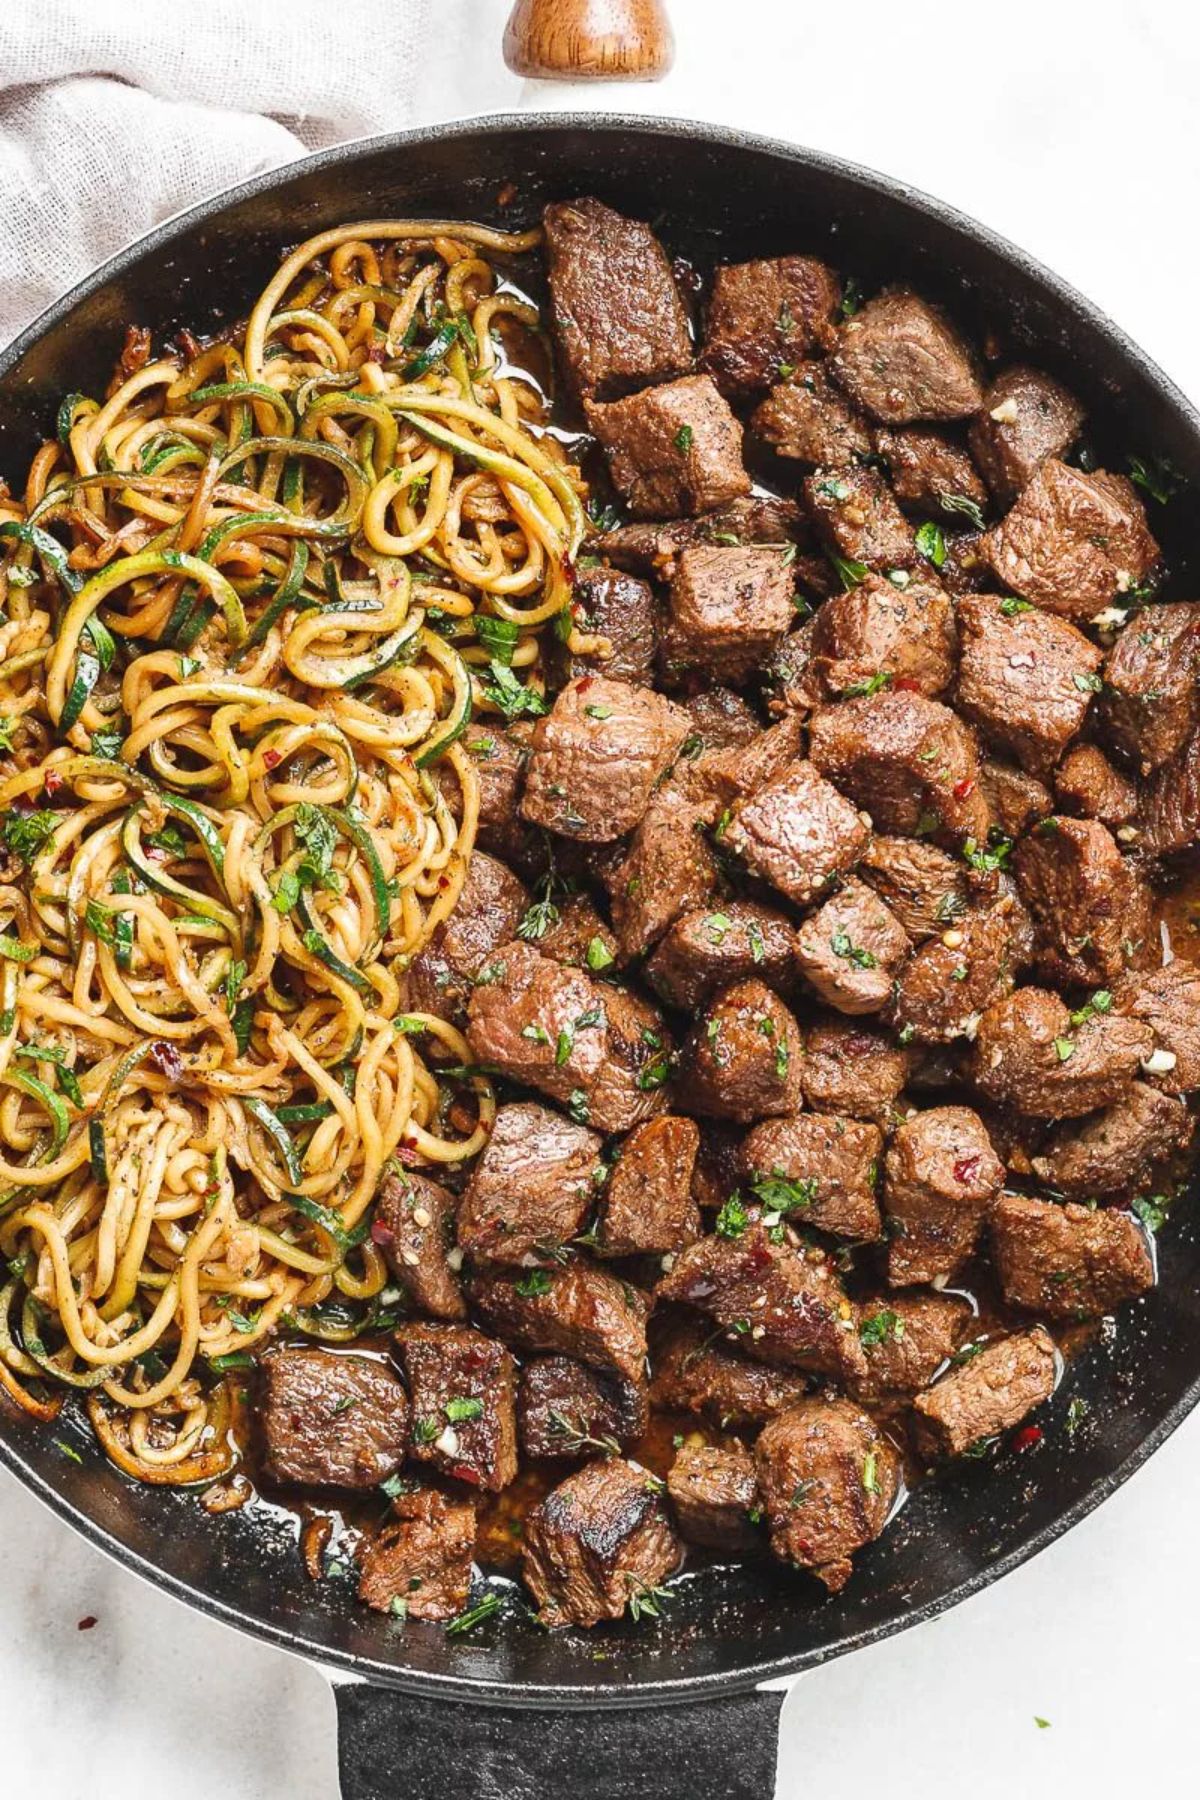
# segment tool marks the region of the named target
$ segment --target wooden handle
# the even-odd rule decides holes
[[[541,79],[612,80],[657,80],[669,70],[674,59],[674,38],[663,0],[516,0],[505,34],[504,55],[508,67],[519,75]]]

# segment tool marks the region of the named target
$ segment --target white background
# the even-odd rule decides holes
[[[939,195],[1015,239],[1089,294],[1153,354],[1193,398],[1200,398],[1200,253],[1195,214],[1200,185],[1200,26],[1192,6],[1010,1],[1006,8],[869,0],[829,7],[786,0],[672,0],[680,51],[673,75],[655,88],[570,87],[522,84],[503,69],[498,48],[508,0],[442,0],[418,121],[500,109],[607,108],[707,118],[793,139],[879,168]],[[1040,1558],[949,1616],[803,1679],[785,1706],[780,1791],[785,1800],[840,1791],[950,1800],[968,1786],[977,1800],[1145,1794],[1194,1783],[1194,1702],[1200,1683],[1200,1559],[1193,1522],[1200,1485],[1200,1418],[1195,1418],[1104,1508]],[[332,1699],[317,1673],[191,1614],[100,1559],[0,1473],[0,1724],[5,1792],[36,1791],[41,1800],[121,1800],[153,1788],[177,1800],[337,1800]],[[389,8],[405,0],[380,0],[377,29],[386,31]]]

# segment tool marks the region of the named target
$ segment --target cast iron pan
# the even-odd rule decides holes
[[[1122,1313],[1116,1337],[1087,1351],[1045,1413],[1042,1445],[920,1489],[882,1540],[859,1557],[847,1591],[825,1600],[815,1582],[768,1567],[703,1568],[681,1582],[663,1619],[591,1633],[539,1631],[516,1605],[469,1637],[447,1637],[439,1626],[392,1622],[356,1605],[346,1584],[311,1582],[302,1571],[291,1522],[264,1510],[206,1517],[191,1497],[126,1482],[82,1431],[0,1416],[0,1457],[29,1488],[100,1548],[208,1614],[320,1663],[337,1684],[345,1800],[443,1800],[587,1794],[617,1800],[645,1793],[765,1800],[772,1793],[777,1719],[786,1677],[941,1612],[1042,1548],[1106,1497],[1169,1435],[1200,1396],[1200,1236],[1182,1204],[1161,1239],[1161,1283],[1145,1301]],[[811,249],[868,282],[901,276],[950,303],[969,328],[1002,325],[1013,349],[1059,374],[1086,398],[1098,449],[1164,452],[1200,486],[1200,417],[1154,365],[1081,297],[1007,243],[927,197],[819,154],[696,124],[594,116],[501,117],[381,138],[317,156],[195,208],[112,259],[0,355],[0,473],[18,479],[65,391],[103,387],[130,320],[164,331],[244,312],[284,248],[336,222],[409,213],[514,225],[534,220],[543,201],[588,192],[659,224],[672,248],[703,260]],[[1155,513],[1173,568],[1169,594],[1189,593],[1185,545],[1172,543],[1170,509]],[[1090,1402],[1089,1429],[1069,1439],[1062,1422],[1070,1394]],[[496,196],[515,183],[517,199],[502,209]],[[53,1439],[68,1441],[81,1460],[66,1458]]]

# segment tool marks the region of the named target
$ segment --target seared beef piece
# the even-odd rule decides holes
[[[995,759],[983,758],[980,765],[980,784],[987,806],[990,826],[1002,836],[1014,839],[1020,836],[1036,821],[1049,815],[1054,809],[1053,797],[1043,783],[1023,771]]]
[[[543,215],[548,279],[556,344],[577,393],[609,396],[680,374],[691,366],[692,350],[687,317],[664,250],[647,224],[623,217],[592,197],[548,206]]]
[[[961,1455],[984,1441],[1019,1424],[1028,1413],[1052,1395],[1057,1379],[1057,1360],[1054,1342],[1041,1326],[991,1343],[914,1400],[915,1433],[921,1453],[930,1460]]]
[[[952,710],[921,694],[890,691],[854,699],[823,709],[812,719],[810,753],[816,768],[859,805],[868,810],[878,830],[931,838],[953,845],[965,838],[986,839],[987,808],[979,788],[979,760],[972,734]]]
[[[1001,584],[1052,613],[1083,622],[1091,620],[1119,596],[1143,581],[1158,560],[1159,548],[1148,529],[1142,504],[1126,478],[1102,472],[1089,474],[1051,458],[1043,462],[1006,518],[987,535],[986,553]]]
[[[1106,735],[1144,775],[1168,762],[1184,746],[1200,720],[1200,603],[1159,604],[1137,612],[1117,637],[1105,660],[1101,714]]]
[[[707,752],[687,766],[685,785],[690,789],[714,798],[722,807],[741,797],[748,797],[782,772],[801,755],[805,732],[803,718],[795,712],[786,715],[767,730],[760,732],[748,743],[726,749]],[[678,781],[685,765],[677,764],[674,779]]]
[[[385,1175],[377,1194],[371,1237],[382,1249],[387,1265],[417,1310],[445,1320],[461,1320],[467,1316],[459,1276],[447,1259],[455,1244],[455,1218],[458,1202],[449,1190],[418,1172],[397,1169]]]
[[[983,395],[972,350],[945,316],[910,290],[899,287],[883,291],[843,324],[831,363],[838,380],[856,402],[875,418],[886,423],[964,418],[978,411]]]
[[[1154,773],[1143,789],[1135,828],[1138,848],[1145,855],[1157,858],[1170,858],[1193,852],[1200,841],[1200,733],[1199,729],[1175,758]]]
[[[639,1126],[621,1144],[604,1197],[597,1243],[598,1251],[606,1256],[672,1252],[699,1237],[702,1229],[699,1212],[690,1190],[700,1136],[698,1126],[689,1118],[667,1115]]]
[[[692,1544],[736,1554],[754,1549],[760,1540],[754,1525],[760,1517],[757,1475],[751,1454],[739,1447],[683,1446],[677,1453],[667,1477],[668,1493],[682,1537]]]
[[[1077,438],[1085,415],[1077,399],[1048,375],[1020,364],[1003,371],[991,381],[983,397],[981,411],[969,428],[970,449],[1000,506],[1010,506],[1047,457],[1061,457]]]
[[[761,734],[761,723],[756,713],[743,697],[730,688],[712,684],[681,702],[692,723],[685,760],[693,760],[692,736],[698,737],[701,744],[693,751],[696,757],[746,745]],[[681,763],[675,766],[678,774]]]
[[[571,1624],[591,1627],[603,1620],[620,1618],[631,1602],[649,1595],[679,1563],[682,1551],[661,1496],[662,1484],[645,1470],[615,1457],[592,1462],[560,1484],[529,1514],[525,1522],[523,1576],[538,1605],[538,1620],[548,1628]]]
[[[526,875],[537,871],[541,860],[539,834],[522,820],[519,808],[533,727],[531,721],[520,721],[507,728],[498,719],[469,725],[461,741],[477,772],[480,792],[477,846]],[[446,763],[439,764],[439,780],[455,818],[461,818],[461,792]]]
[[[925,941],[904,966],[897,982],[893,1022],[899,1032],[922,1043],[945,1044],[973,1036],[981,1014],[996,1001],[1011,992],[1016,970],[1025,959],[1022,952],[1029,921],[1011,895],[1003,894],[992,905],[967,911],[939,936]]]
[[[685,1249],[657,1285],[656,1300],[683,1302],[709,1315],[724,1332],[727,1341],[752,1358],[844,1378],[860,1376],[866,1367],[851,1307],[828,1259],[816,1249],[797,1249],[788,1243],[774,1244],[762,1224],[753,1220],[736,1238],[710,1235]]]
[[[599,972],[609,968],[620,959],[621,953],[617,940],[589,897],[581,894],[567,897],[555,903],[554,910],[557,915],[537,939],[535,946],[542,955],[567,966],[590,969]]]
[[[754,975],[773,988],[785,989],[794,977],[796,933],[785,915],[754,902],[731,899],[681,915],[661,939],[644,969],[649,983],[667,1004],[693,1012],[725,985]]]
[[[962,530],[945,534],[945,558],[937,570],[938,579],[951,594],[958,596],[987,590],[991,586],[992,578],[991,569],[985,554],[987,532]]]
[[[750,492],[751,483],[742,461],[742,427],[708,376],[692,376],[604,405],[588,403],[585,408],[589,426],[605,451],[612,479],[636,518],[666,519],[705,513]]]
[[[612,1439],[623,1445],[643,1434],[648,1420],[647,1388],[643,1380],[636,1383],[605,1376],[579,1362],[560,1356],[532,1358],[521,1370],[518,1391],[518,1421],[521,1449],[529,1457],[562,1457],[591,1456],[596,1446],[582,1441]]]
[[[857,586],[829,599],[816,614],[812,639],[813,663],[828,693],[835,698],[873,691],[893,680],[931,696],[942,692],[954,675],[956,646],[955,612],[948,596],[936,582],[915,577],[901,588],[882,575],[870,574]]]
[[[817,1021],[808,1031],[803,1069],[803,1084],[805,1104],[819,1112],[834,1113],[883,1124],[890,1123],[906,1077],[908,1058],[887,1037],[861,1024],[840,1017]]]
[[[552,1261],[561,1255],[562,1248],[582,1229],[603,1175],[602,1141],[596,1133],[537,1103],[522,1102],[499,1107],[489,1140],[471,1171],[458,1216],[458,1239],[462,1248],[475,1259],[517,1264]]]
[[[470,1326],[413,1322],[399,1327],[394,1336],[407,1381],[413,1412],[411,1456],[431,1463],[443,1474],[496,1493],[513,1482],[518,1468],[516,1425],[516,1365],[505,1347]]]
[[[694,547],[681,552],[671,586],[669,609],[659,648],[660,664],[670,678],[696,671],[715,681],[737,685],[747,680],[777,645],[795,618],[793,575],[776,546],[743,547]]]
[[[1075,1027],[1066,1005],[1056,993],[1027,986],[988,1008],[979,1023],[972,1062],[973,1080],[982,1094],[1000,1106],[1009,1106],[1033,1118],[1077,1118],[1121,1098],[1155,1043],[1150,1027],[1115,1013],[1094,1013]]]
[[[989,595],[962,600],[957,608],[962,648],[956,702],[992,743],[1014,754],[1021,765],[1039,777],[1048,775],[1071,739],[1081,731],[1093,693],[1099,692],[1101,653],[1084,635],[1063,619]]]
[[[586,675],[598,673],[638,685],[650,685],[654,678],[657,608],[650,586],[633,576],[608,567],[578,568],[573,593],[572,615],[576,630],[585,636],[607,640],[607,652],[599,648],[573,653],[551,633],[546,634],[550,668],[556,686]]]
[[[375,1535],[365,1539],[359,1553],[358,1598],[374,1610],[391,1614],[401,1608],[411,1618],[436,1621],[452,1619],[465,1609],[469,1596],[476,1531],[474,1502],[451,1497],[433,1488],[423,1488],[396,1495],[389,1520]]]
[[[665,522],[623,524],[596,538],[590,547],[607,561],[641,575],[665,582],[671,580],[678,555],[692,544],[786,544],[807,534],[807,525],[796,502],[772,496],[750,494],[704,515]]]
[[[1151,1032],[1151,1043],[1143,1054],[1152,1054],[1152,1079],[1167,1094],[1181,1095],[1200,1087],[1200,967],[1177,955],[1167,966],[1123,978],[1114,991],[1114,1010],[1119,1014],[1145,1024]]]
[[[852,867],[866,843],[869,829],[853,806],[821,774],[811,761],[797,761],[746,801],[735,803],[732,819],[720,834],[721,841],[743,861],[752,873],[766,880],[799,906],[808,905],[828,889],[836,876]]]
[[[1117,1103],[1074,1124],[1058,1128],[1046,1144],[1043,1154],[1032,1159],[1032,1168],[1041,1182],[1070,1199],[1113,1197],[1132,1191],[1146,1182],[1157,1165],[1164,1163],[1189,1142],[1193,1127],[1190,1113],[1181,1101],[1141,1081],[1133,1083]]]
[[[959,923],[968,906],[964,868],[932,844],[914,838],[879,836],[869,842],[859,866],[860,876],[876,890],[914,945]]]
[[[403,1386],[391,1370],[378,1362],[316,1348],[274,1349],[260,1361],[261,1387],[257,1415],[262,1431],[262,1473],[267,1482],[358,1488],[374,1487],[395,1472],[407,1452],[409,1441],[409,1405]]]
[[[787,635],[767,662],[762,673],[762,686],[768,709],[773,717],[785,717],[792,711],[805,715],[820,703],[823,697],[821,681],[813,660],[813,645],[816,620],[814,616]]]
[[[897,1129],[885,1159],[884,1202],[889,1240],[887,1281],[894,1287],[953,1278],[975,1249],[986,1212],[1002,1184],[1006,1172],[977,1113],[963,1106],[942,1106],[914,1114]]]
[[[1073,1320],[1101,1315],[1149,1290],[1154,1284],[1153,1264],[1143,1235],[1130,1214],[1073,1204],[1062,1205],[1007,1193],[996,1204],[990,1218],[992,1256],[1006,1303],[1051,1319]]]
[[[594,843],[608,843],[635,827],[688,732],[688,715],[653,690],[600,676],[585,677],[561,690],[549,715],[540,719],[534,732],[521,813],[526,820],[566,836]]]
[[[1055,771],[1054,782],[1058,805],[1065,811],[1098,820],[1114,831],[1135,818],[1139,798],[1137,785],[1116,768],[1096,745],[1084,742],[1069,751]]]
[[[607,878],[613,926],[623,957],[632,958],[645,954],[683,912],[705,905],[716,884],[717,864],[705,831],[716,820],[716,805],[697,806],[670,787],[655,795],[633,836],[627,854]]]
[[[700,1122],[701,1137],[693,1175],[692,1192],[699,1206],[704,1210],[719,1211],[736,1187],[740,1178],[741,1166],[740,1154],[743,1132],[731,1123],[705,1120]]]
[[[511,941],[530,901],[526,886],[502,864],[484,852],[476,849],[471,856],[457,906],[410,965],[407,976],[408,1009],[428,1013],[456,1024],[462,1023],[476,977],[488,966],[497,947]]]
[[[942,513],[955,520],[988,510],[989,493],[965,448],[937,429],[926,426],[912,426],[899,429],[878,429],[873,433],[874,449],[887,463],[893,490],[900,503],[923,516]]]
[[[789,1114],[801,1105],[803,1041],[794,1016],[762,981],[752,977],[726,988],[710,1002],[688,1039],[681,1060],[680,1088],[692,1113],[747,1123],[759,1118]]]
[[[796,365],[813,348],[827,349],[835,339],[834,325],[840,298],[840,283],[831,268],[815,259],[797,255],[716,267],[707,313],[705,337],[699,361],[725,394],[735,397],[760,392],[778,378],[780,366]]]
[[[799,928],[796,943],[797,965],[808,983],[829,1006],[848,1015],[860,1015],[881,1011],[891,998],[895,974],[911,947],[903,929],[874,889],[852,876]]]
[[[559,1353],[637,1384],[643,1379],[646,1353],[645,1321],[649,1307],[643,1294],[591,1262],[575,1261],[556,1269],[518,1274],[481,1273],[474,1276],[468,1289],[471,1302],[483,1322],[517,1349]]]
[[[768,1518],[771,1547],[777,1556],[794,1566],[811,1570],[830,1592],[838,1592],[851,1576],[851,1555],[881,1534],[898,1490],[901,1472],[899,1456],[869,1415],[846,1400],[809,1400],[771,1420],[760,1436],[755,1447],[755,1464]]]
[[[745,1182],[766,1213],[782,1212],[796,1227],[810,1227],[857,1240],[876,1240],[881,1234],[881,1220],[875,1189],[884,1136],[876,1126],[848,1118],[812,1113],[798,1113],[756,1124],[744,1141],[741,1154]]]
[[[714,1342],[709,1322],[681,1314],[673,1319],[652,1351],[651,1399],[657,1407],[701,1414],[725,1430],[755,1427],[805,1397],[809,1386],[808,1378],[798,1372],[748,1360],[722,1342]]]
[[[804,503],[820,535],[830,550],[847,560],[882,569],[907,568],[917,560],[914,532],[880,473],[872,467],[818,469],[804,479]]]
[[[847,402],[819,361],[799,363],[789,378],[774,387],[750,418],[750,429],[772,447],[779,456],[831,471],[851,467],[871,456],[871,436],[862,417]]]
[[[467,1035],[476,1059],[570,1107],[573,1116],[603,1132],[622,1131],[663,1110],[662,1086],[669,1068],[670,1045],[660,1013],[639,996],[552,961],[527,944],[516,942],[502,948],[503,980],[475,990],[471,1003]]]
[[[860,1337],[866,1356],[869,1374],[855,1386],[856,1399],[872,1401],[899,1396],[912,1397],[928,1386],[965,1334],[973,1317],[970,1302],[950,1294],[887,1295],[860,1305]]]
[[[1160,953],[1157,939],[1151,943],[1154,916],[1149,888],[1122,854],[1111,833],[1097,821],[1062,818],[1054,815],[1020,841],[1013,858],[1014,870],[1020,894],[1034,921],[1037,937],[1037,965],[1047,980],[1064,985],[1108,985],[1131,967],[1144,967]]]

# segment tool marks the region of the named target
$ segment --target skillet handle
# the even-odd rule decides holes
[[[338,1757],[342,1800],[643,1800],[652,1791],[659,1800],[771,1800],[775,1793],[779,1717],[785,1691],[774,1690],[711,1698],[695,1704],[613,1710],[583,1707],[569,1712],[489,1707],[415,1697],[363,1682],[335,1684],[339,1736]]]

